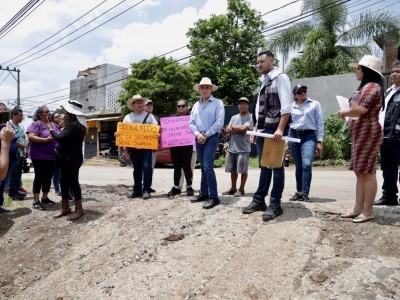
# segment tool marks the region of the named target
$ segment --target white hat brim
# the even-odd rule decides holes
[[[148,99],[144,97],[140,98],[131,98],[127,100],[126,105],[130,110],[133,110],[133,104],[137,101],[142,100],[144,104],[144,102]]]
[[[200,92],[199,90],[200,84],[199,84],[195,84],[197,85],[194,85],[194,90],[198,92]],[[211,87],[212,85],[212,92],[216,91],[218,88],[216,85],[212,84]],[[209,85],[207,84],[202,84],[201,85]]]
[[[77,116],[84,116],[83,112],[79,110],[78,110],[71,105],[72,104],[67,103],[65,104],[63,104],[62,107],[64,110],[71,114],[73,114]]]
[[[350,63],[349,66],[353,68],[357,68],[359,64],[360,65],[363,66],[377,73],[381,76],[382,79],[384,79],[384,75],[380,72],[375,69],[370,67],[370,66],[365,65],[361,63]]]

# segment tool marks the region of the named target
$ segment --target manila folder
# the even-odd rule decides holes
[[[281,139],[277,144],[275,144],[272,138],[264,138],[264,145],[261,160],[261,166],[271,168],[271,169],[276,168],[282,167],[282,163],[284,150],[285,141]]]

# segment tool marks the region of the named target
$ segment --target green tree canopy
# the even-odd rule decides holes
[[[154,113],[172,113],[176,111],[175,105],[177,100],[182,99],[190,100],[195,98],[196,93],[193,89],[194,82],[192,74],[188,67],[180,65],[171,58],[155,58],[141,60],[140,62],[131,64],[132,71],[122,86],[126,90],[118,97],[118,102],[125,104],[127,100],[135,94],[139,94],[143,96],[152,99],[154,104]],[[130,111],[125,107],[123,114],[126,114]]]
[[[302,56],[292,60],[288,73],[293,77],[313,77],[343,73],[350,71],[348,64],[359,60],[363,55],[371,53],[370,45],[374,37],[380,37],[384,42],[393,41],[400,42],[400,33],[399,28],[400,18],[388,12],[380,11],[373,13],[364,13],[352,18],[351,24],[347,23],[348,11],[345,3],[339,3],[335,0],[303,0],[302,13],[313,12],[311,20],[297,23],[286,29],[275,34],[270,41],[271,50],[282,53],[286,59],[290,51],[304,50]]]
[[[202,77],[209,77],[219,88],[215,93],[216,96],[223,100],[225,104],[236,104],[238,99],[242,96],[246,96],[251,99],[257,85],[258,73],[254,66],[258,52],[265,47],[265,42],[264,37],[260,32],[264,25],[264,23],[259,13],[250,8],[250,4],[244,0],[228,0],[228,11],[226,15],[213,16],[207,20],[199,20],[195,25],[195,27],[190,29],[187,35],[190,39],[189,48],[194,56],[190,61],[190,66],[193,71],[196,81],[199,82]]]

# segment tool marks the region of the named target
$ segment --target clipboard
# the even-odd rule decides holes
[[[270,169],[278,168],[282,167],[284,152],[285,141],[281,139],[277,144],[274,143],[272,138],[264,138],[264,143],[262,155],[260,163],[262,167],[272,168]]]

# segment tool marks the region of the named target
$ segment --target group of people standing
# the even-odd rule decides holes
[[[61,106],[64,111],[64,119],[61,127],[60,114],[56,113],[51,116],[48,106],[40,106],[36,111],[33,117],[33,121],[26,130],[27,141],[25,141],[25,133],[22,127],[16,125],[23,120],[22,110],[17,108],[11,111],[11,120],[5,124],[5,133],[8,133],[7,128],[12,128],[15,135],[15,147],[24,150],[29,146],[29,155],[33,164],[35,174],[32,187],[33,197],[32,207],[36,209],[45,210],[47,205],[56,203],[48,197],[53,177],[57,195],[59,192],[62,199],[62,211],[53,218],[69,215],[69,220],[73,221],[79,219],[83,214],[81,191],[79,183],[79,169],[83,161],[82,147],[86,132],[86,120],[81,110],[83,105],[76,101],[68,101]],[[17,188],[22,184],[19,182],[21,171],[18,176],[13,175],[20,166],[20,158],[25,156],[15,155],[10,145],[8,173],[10,173],[10,179],[9,195],[14,200],[22,200],[25,195],[21,196]],[[9,212],[2,208],[4,187],[6,180],[3,180],[0,185],[1,212],[5,213]],[[70,189],[75,197],[75,210],[73,214],[69,207]],[[2,139],[1,148],[1,158],[4,154]],[[61,191],[58,187],[61,182]]]
[[[268,50],[258,54],[257,68],[261,75],[259,91],[253,113],[249,113],[249,101],[245,96],[238,99],[239,114],[233,116],[226,128],[226,132],[230,137],[226,158],[225,171],[231,174],[231,187],[222,195],[244,196],[247,177],[250,148],[251,142],[256,144],[260,167],[260,175],[258,187],[250,203],[241,210],[246,215],[262,210],[262,221],[268,221],[274,219],[283,213],[281,202],[285,181],[284,167],[271,168],[262,166],[261,161],[264,145],[264,137],[251,133],[251,131],[270,134],[274,143],[278,143],[284,135],[301,141],[287,143],[295,162],[296,193],[288,200],[310,202],[310,191],[312,176],[312,165],[315,154],[321,155],[323,150],[324,128],[323,112],[319,102],[308,97],[306,85],[298,84],[292,88],[289,77],[274,67],[274,54]],[[349,100],[352,105],[348,110],[339,110],[338,117],[359,117],[349,120],[350,133],[352,138],[352,156],[349,168],[356,173],[356,203],[353,209],[341,216],[347,218],[353,218],[354,223],[366,222],[374,218],[372,208],[377,191],[376,170],[378,149],[381,149],[381,158],[384,181],[382,198],[376,201],[374,205],[397,205],[397,184],[398,174],[397,168],[400,161],[400,109],[397,103],[400,83],[400,61],[394,64],[392,74],[393,86],[387,91],[383,100],[383,76],[380,72],[382,61],[368,54],[359,63],[350,65],[357,68],[356,77],[362,82],[355,93],[359,98],[357,102]],[[192,203],[204,202],[203,209],[211,209],[220,203],[213,164],[219,135],[224,123],[224,109],[222,101],[214,97],[212,93],[219,88],[204,76],[193,88],[200,93],[200,100],[195,103],[191,109],[189,127],[196,139],[194,147],[201,169],[201,180],[199,194],[190,199]],[[182,169],[188,184],[187,195],[193,196],[192,179],[193,173],[192,146],[171,147],[171,155],[174,167],[174,184],[168,196],[181,194],[182,184],[178,181],[183,177]],[[133,196],[141,196],[145,199],[151,197],[147,189],[151,184],[150,176],[139,167],[136,172],[137,164],[145,166],[146,159],[136,159],[137,148],[131,156],[135,170]],[[124,122],[144,123],[143,107],[139,107],[146,98],[136,95],[126,103],[134,112],[124,118]],[[177,105],[178,116],[188,114],[186,100],[178,100]],[[265,201],[272,183],[269,205]],[[131,105],[138,101],[137,113]],[[241,174],[240,186],[237,188],[238,174]],[[137,120],[132,118],[132,114],[143,117]],[[150,117],[148,124],[156,124]],[[377,121],[380,113],[382,125]],[[140,152],[152,151],[141,148]],[[141,176],[145,178],[142,185]],[[385,109],[381,110],[382,104]]]

